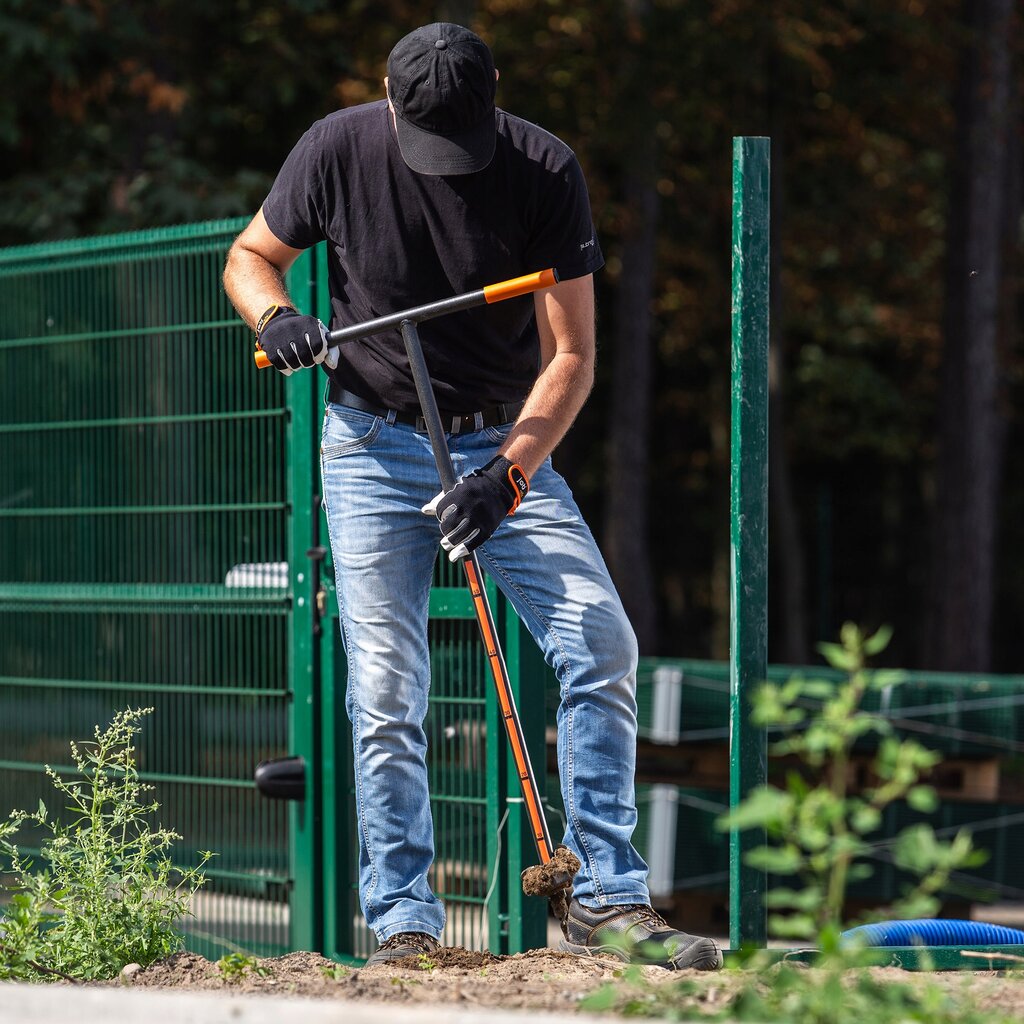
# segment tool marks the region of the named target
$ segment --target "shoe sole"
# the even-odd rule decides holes
[[[371,956],[363,965],[364,968],[370,968],[409,958],[415,958],[420,955],[416,952],[407,952],[391,956],[385,956],[377,958]]]
[[[424,956],[428,957],[439,951],[426,952],[421,950],[407,949],[399,950],[375,951],[366,961],[363,966],[364,968],[377,966],[399,960],[417,958]]]
[[[581,956],[594,957],[610,957],[626,963],[632,962],[644,965],[658,966],[673,970],[683,970],[690,969],[702,971],[714,971],[723,967],[723,958],[720,949],[712,939],[705,939],[695,944],[688,952],[688,959],[686,963],[675,961],[659,961],[641,958],[632,961],[622,948],[614,946],[587,946],[574,944],[562,939],[559,945],[559,950]]]

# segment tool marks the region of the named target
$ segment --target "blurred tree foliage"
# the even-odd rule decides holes
[[[492,44],[500,70],[499,104],[565,137],[584,163],[608,265],[599,277],[599,387],[557,457],[599,535],[604,517],[613,360],[609,351],[624,272],[623,255],[636,215],[626,183],[641,148],[654,176],[658,224],[651,287],[653,381],[649,403],[648,527],[655,571],[657,626],[647,652],[722,656],[727,635],[730,138],[771,134],[779,185],[781,297],[776,316],[785,376],[784,443],[788,452],[799,537],[807,567],[803,601],[811,638],[832,634],[843,619],[895,625],[894,662],[929,664],[919,645],[928,576],[928,518],[932,506],[951,157],[955,141],[954,85],[963,36],[959,0],[773,0],[486,0],[433,3],[399,0],[4,0],[0,15],[0,241],[7,244],[254,212],[289,148],[310,122],[337,107],[381,97],[385,57],[399,35],[437,17],[467,22]],[[1022,669],[1015,636],[1024,608],[1024,476],[1014,455],[1024,443],[1024,354],[1019,336],[1004,338],[1001,399],[1008,439],[998,565],[994,668]],[[1011,305],[1020,305],[1020,224],[1015,225],[1006,276]],[[1020,31],[1013,52],[1016,83],[1021,81]]]

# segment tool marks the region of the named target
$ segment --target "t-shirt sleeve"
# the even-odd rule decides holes
[[[592,220],[589,196],[583,172],[575,156],[570,153],[569,158],[557,169],[546,172],[542,183],[535,226],[528,247],[528,266],[538,270],[554,267],[563,281],[595,272],[603,266],[604,259]]]
[[[324,225],[323,177],[321,171],[321,138],[318,126],[314,124],[302,137],[285,160],[269,193],[263,204],[264,217],[273,234],[286,245],[299,249],[309,248],[326,237]]]

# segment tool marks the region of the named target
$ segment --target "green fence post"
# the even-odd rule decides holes
[[[308,768],[316,777],[321,844],[319,863],[323,934],[320,948],[324,955],[343,962],[362,962],[352,956],[355,945],[354,922],[358,914],[358,870],[350,839],[353,826],[346,812],[353,793],[351,739],[344,705],[347,663],[341,640],[327,523],[321,500],[316,513],[319,520],[317,543],[325,552],[319,567],[318,612],[320,631],[315,643],[318,658],[317,693],[319,755],[316,764]],[[309,306],[301,309],[330,324],[332,313],[328,283],[328,252],[326,242],[313,248],[313,283]],[[316,445],[323,416],[326,375],[319,369],[310,375],[316,380],[313,407]],[[317,450],[313,450],[315,492],[322,492]]]
[[[509,952],[509,941],[512,928],[509,911],[509,857],[507,851],[511,841],[512,830],[510,818],[515,809],[510,807],[507,798],[509,791],[507,746],[503,737],[503,725],[498,702],[491,688],[486,691],[485,711],[486,745],[486,768],[487,890],[486,921],[488,938],[487,947],[491,953],[505,954]]]
[[[536,843],[529,824],[520,781],[512,753],[503,730],[492,734],[505,752],[508,819],[506,831],[507,851],[503,858],[507,871],[509,925],[506,952],[515,953],[547,946],[548,901],[524,895],[521,882],[521,871],[539,862]],[[524,735],[537,778],[542,800],[546,800],[546,724],[544,691],[546,667],[541,652],[507,600],[501,597],[501,612],[504,618],[504,649],[514,700],[523,713],[521,718]],[[497,706],[497,696],[491,691],[489,701]]]
[[[765,734],[749,725],[750,692],[767,674],[768,383],[769,287],[769,213],[770,139],[742,137],[733,140],[731,457],[730,518],[731,550],[730,577],[730,807],[734,807],[767,776]],[[764,842],[757,830],[730,833],[730,944],[735,950],[742,944],[765,945],[766,919],[763,897],[766,881],[764,873],[743,863],[744,852]]]
[[[320,884],[319,797],[318,685],[313,625],[316,612],[308,554],[314,539],[314,514],[313,499],[316,492],[316,429],[318,373],[305,372],[292,375],[286,382],[287,408],[286,434],[287,472],[289,590],[291,602],[289,677],[292,701],[289,729],[289,750],[306,761],[306,787],[304,800],[292,803],[290,855],[293,886],[290,898],[289,939],[290,949],[319,950],[322,944],[323,894]],[[289,271],[288,289],[299,308],[312,311],[315,300],[315,251],[304,252]]]

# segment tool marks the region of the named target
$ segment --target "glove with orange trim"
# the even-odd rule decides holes
[[[441,525],[442,534],[441,545],[449,554],[449,560],[454,563],[464,558],[487,540],[506,516],[514,513],[529,490],[529,480],[520,466],[499,455],[483,467],[457,482],[456,486],[446,493],[442,492],[421,509],[425,514],[436,515]]]
[[[303,367],[311,367],[324,362],[333,369],[338,361],[338,350],[327,347],[327,327],[316,317],[299,314],[291,306],[273,305],[261,316],[256,327],[257,347],[263,350],[274,367],[286,376]]]

